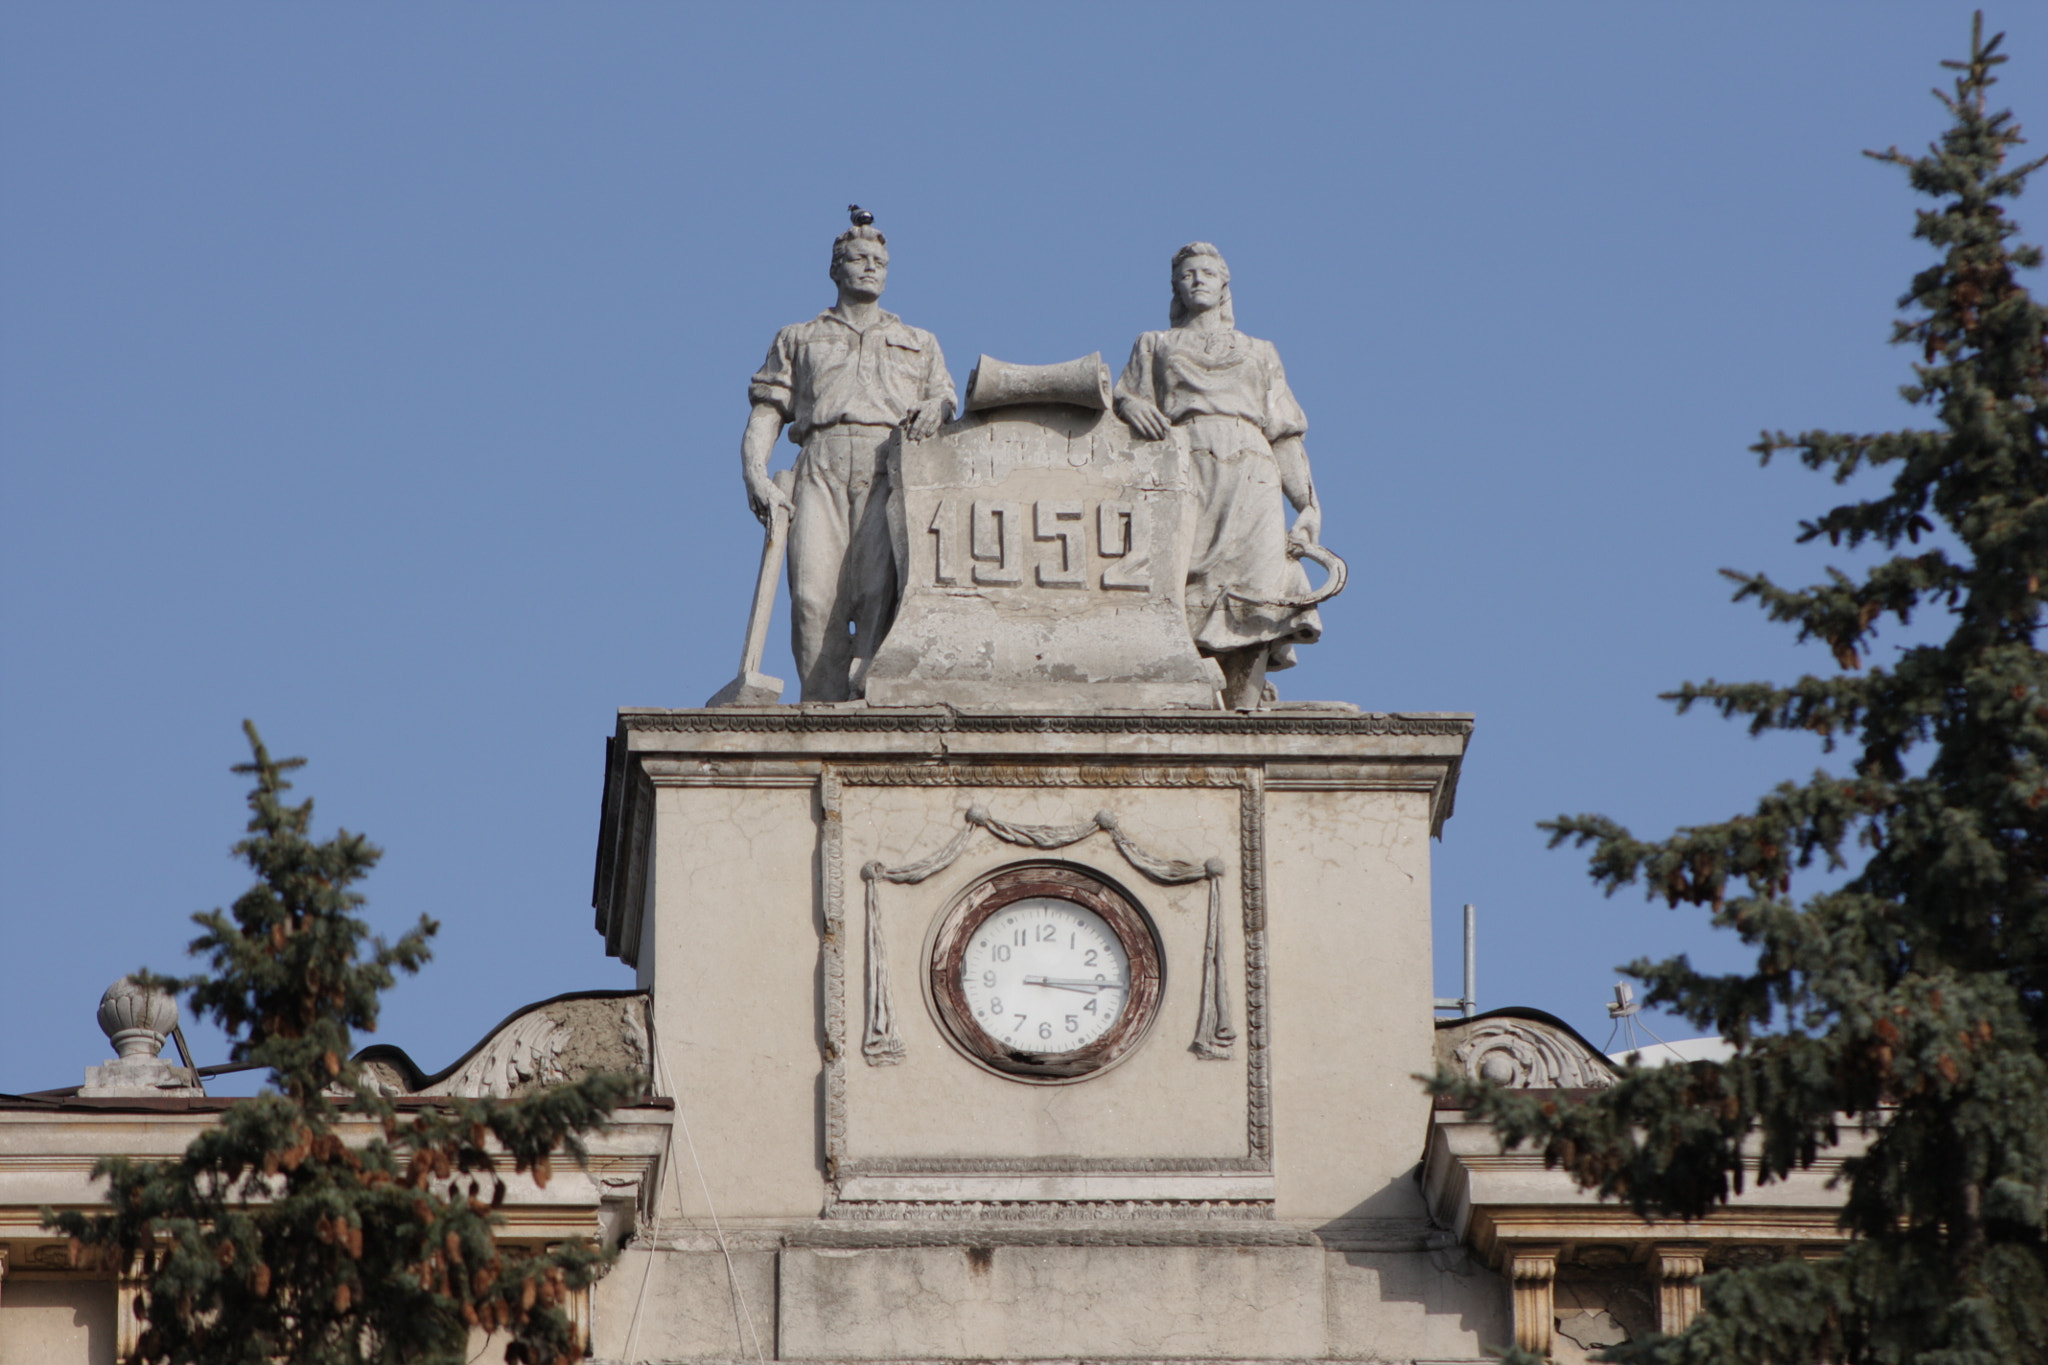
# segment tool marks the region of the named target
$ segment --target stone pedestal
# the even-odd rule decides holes
[[[651,992],[658,1071],[678,1105],[676,1174],[640,1221],[661,1308],[641,1316],[635,1359],[751,1355],[754,1337],[783,1358],[1157,1356],[1474,1358],[1505,1339],[1504,1296],[1492,1275],[1432,1259],[1414,1167],[1430,1108],[1413,1075],[1432,1069],[1428,843],[1449,815],[1470,718],[1303,707],[1243,715],[1187,710],[1016,713],[853,705],[624,712],[611,745],[596,887],[597,929]],[[1109,1069],[1064,1084],[1029,1083],[976,1064],[948,1042],[931,990],[935,926],[967,886],[1018,863],[1074,868],[1124,887],[1157,933],[1162,981],[1156,1018],[1141,1042]],[[605,1288],[595,1310],[599,1354],[626,1350],[606,1305],[622,1297]]]

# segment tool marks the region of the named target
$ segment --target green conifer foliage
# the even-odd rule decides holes
[[[139,1265],[148,1282],[137,1310],[147,1318],[136,1360],[204,1365],[351,1365],[355,1362],[467,1362],[470,1329],[494,1331],[507,1359],[543,1365],[577,1355],[565,1307],[570,1291],[593,1280],[603,1258],[577,1245],[529,1253],[495,1244],[493,1210],[505,1197],[504,1166],[547,1183],[555,1153],[583,1160],[582,1135],[602,1128],[609,1110],[638,1092],[633,1078],[601,1075],[512,1102],[451,1098],[400,1107],[364,1083],[350,1057],[354,1031],[375,1029],[380,992],[425,963],[436,924],[426,918],[394,944],[375,939],[355,912],[364,898],[352,889],[381,856],[362,836],[342,831],[324,844],[311,841],[312,803],[284,804],[285,774],[304,760],[272,760],[252,725],[245,725],[253,751],[250,835],[235,847],[260,878],[232,909],[194,916],[204,930],[191,949],[209,959],[211,972],[182,981],[149,977],[151,984],[181,990],[234,1037],[233,1059],[269,1066],[274,1089],[235,1103],[175,1161],[102,1160],[111,1213],[44,1215],[72,1237],[79,1256],[115,1266]]]
[[[1932,1362],[1985,1365],[2048,1361],[2048,881],[2048,661],[2035,645],[2048,569],[2048,314],[2017,279],[2042,253],[2019,243],[2005,207],[2041,162],[2008,166],[2021,129],[1987,104],[2000,41],[1983,41],[1981,14],[1949,95],[1938,90],[1952,123],[1924,156],[1876,152],[1930,199],[1914,231],[1942,256],[1913,279],[1894,338],[1913,347],[1915,377],[1902,396],[1932,413],[1933,427],[1872,435],[1767,433],[1754,449],[1765,460],[1784,450],[1841,483],[1864,470],[1891,471],[1886,494],[1841,505],[1802,527],[1801,540],[1884,547],[1889,559],[1800,590],[1737,573],[1738,594],[1828,648],[1839,671],[1786,685],[1706,682],[1671,693],[1681,711],[1702,702],[1761,731],[1805,731],[1854,761],[1766,793],[1749,813],[1649,843],[1600,815],[1550,821],[1553,841],[1591,845],[1591,875],[1609,891],[1640,882],[1654,899],[1703,907],[1757,951],[1753,971],[1710,976],[1679,958],[1627,968],[1650,987],[1645,998],[1733,1041],[1733,1059],[1638,1070],[1583,1104],[1490,1090],[1443,1074],[1433,1084],[1491,1118],[1505,1139],[1531,1141],[1579,1182],[1646,1215],[1697,1218],[1739,1189],[1804,1168],[1849,1128],[1865,1129],[1872,1145],[1845,1168],[1847,1254],[1817,1263],[1794,1259],[1707,1276],[1704,1315],[1682,1335],[1616,1349],[1613,1359],[1666,1362]],[[1890,668],[1870,661],[1879,626],[1922,613],[1947,630],[1946,639],[1903,647]],[[1850,874],[1834,889],[1793,900],[1795,872]]]

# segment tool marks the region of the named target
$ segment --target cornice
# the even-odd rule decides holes
[[[968,712],[947,708],[780,707],[671,709],[621,708],[618,719],[621,732],[832,734],[837,733],[905,733],[1243,735],[1281,735],[1399,737],[1468,737],[1473,729],[1473,717],[1462,713],[1380,713],[1306,709],[1247,713],[1219,712],[1101,711],[1046,713]]]

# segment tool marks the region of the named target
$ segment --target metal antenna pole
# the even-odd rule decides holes
[[[1459,998],[1434,998],[1434,1009],[1440,1011],[1457,1010],[1467,1019],[1477,1014],[1476,985],[1476,906],[1467,902],[1463,907],[1464,914],[1463,995]]]
[[[1473,1017],[1477,1011],[1476,988],[1476,906],[1472,903],[1466,903],[1463,908],[1464,916],[1464,959],[1462,1011],[1465,1017]]]

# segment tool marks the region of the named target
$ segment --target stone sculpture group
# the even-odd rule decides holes
[[[780,542],[786,533],[793,647],[803,702],[977,700],[976,686],[1096,685],[1135,703],[1197,697],[1248,710],[1268,695],[1266,672],[1293,664],[1295,646],[1320,637],[1316,604],[1342,587],[1342,563],[1320,547],[1321,515],[1303,442],[1306,424],[1273,344],[1236,331],[1228,267],[1215,245],[1193,241],[1173,255],[1169,328],[1140,334],[1112,390],[1096,356],[1064,366],[1019,367],[981,358],[964,422],[937,338],[880,308],[890,256],[870,213],[852,207],[853,226],[835,239],[830,266],[838,302],[812,320],[780,329],[751,382],[741,464],[750,508],[771,532],[741,675],[712,705],[775,701],[780,685],[756,672]],[[1131,636],[1163,607],[1184,618],[1187,638],[1131,653]],[[889,664],[882,650],[901,611],[929,596],[914,651]],[[771,479],[768,458],[785,425],[801,451],[793,470]],[[1314,593],[1298,560],[1306,554],[1332,570],[1330,582]],[[1026,536],[1055,556],[1026,570]],[[1043,588],[1085,590],[1051,606]]]

